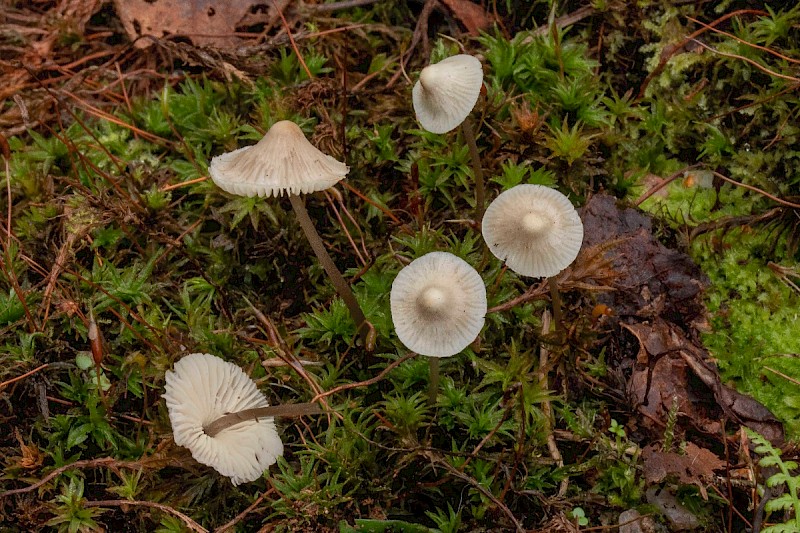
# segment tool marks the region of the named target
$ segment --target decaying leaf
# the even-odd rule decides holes
[[[669,476],[675,476],[680,484],[693,484],[698,487],[703,497],[707,499],[706,484],[712,481],[715,470],[723,469],[726,463],[709,450],[697,446],[690,442],[685,445],[684,454],[672,452],[659,451],[656,445],[650,444],[642,450],[642,462],[644,470],[645,479],[648,485],[659,483]]]
[[[659,433],[663,432],[670,409],[676,407],[679,423],[686,424],[707,435],[720,437],[727,428],[722,426],[727,422],[744,425],[757,431],[774,443],[782,443],[784,435],[782,425],[761,403],[724,385],[708,353],[699,340],[699,329],[706,324],[706,308],[701,294],[710,281],[687,255],[662,245],[654,236],[651,219],[635,209],[617,207],[614,197],[597,194],[582,210],[585,233],[584,248],[611,242],[605,253],[616,276],[607,280],[615,290],[599,293],[597,301],[613,312],[602,315],[613,327],[628,331],[636,340],[627,340],[625,335],[618,335],[618,352],[613,362],[627,379],[627,396],[632,408],[643,416],[640,425]]]
[[[241,40],[236,34],[237,28],[262,24],[269,28],[280,18],[277,9],[284,10],[290,0],[230,0],[226,1],[216,0],[114,0],[115,8],[129,38],[136,41],[136,47],[144,48],[153,43],[147,39],[139,39],[144,35],[151,35],[160,38],[172,35],[177,35],[189,38],[196,46],[211,45],[219,47],[231,47],[240,44]]]
[[[490,17],[480,5],[473,3],[468,0],[441,0],[443,4],[447,7],[454,17],[463,24],[471,35],[478,35],[481,30],[485,30],[491,26],[492,22]]]
[[[645,319],[660,317],[678,324],[690,326],[694,323],[705,322],[705,307],[701,298],[703,290],[708,286],[709,280],[699,267],[685,254],[668,248],[657,241],[653,235],[651,218],[632,208],[618,209],[615,198],[605,195],[595,195],[581,211],[584,224],[584,246],[590,246],[617,239],[621,241],[606,254],[613,260],[612,266],[618,275],[615,285],[616,291],[604,293],[597,300],[612,309],[617,316],[630,316]]]
[[[633,334],[639,342],[640,349],[636,357],[637,362],[628,382],[628,394],[633,407],[645,416],[644,426],[652,425],[654,430],[661,430],[673,403],[677,402],[679,416],[700,431],[710,435],[722,435],[724,419],[756,430],[775,444],[783,442],[784,435],[782,424],[759,402],[722,384],[717,369],[710,361],[706,350],[689,340],[681,329],[662,320],[658,320],[651,324],[623,324],[624,328]]]

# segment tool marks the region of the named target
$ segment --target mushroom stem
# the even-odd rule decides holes
[[[214,437],[222,431],[243,422],[255,420],[267,417],[296,417],[308,415],[320,414],[322,411],[318,403],[300,403],[298,404],[286,404],[247,409],[242,411],[226,414],[207,425],[203,427],[204,433],[210,437]]]
[[[429,357],[429,370],[430,374],[429,378],[428,397],[428,405],[431,407],[435,406],[437,399],[439,385],[440,367],[440,361],[438,357]]]
[[[334,286],[337,292],[344,302],[348,309],[365,348],[369,348],[369,333],[372,328],[360,307],[349,285],[340,272],[327,252],[323,242],[316,230],[305,207],[303,199],[296,195],[290,194],[289,198],[298,220],[314,252]]]
[[[558,337],[560,342],[563,330],[561,300],[558,286],[555,277],[549,277],[548,282],[550,290],[553,309],[553,319]]]
[[[468,117],[461,123],[461,129],[468,146],[471,158],[473,172],[475,180],[476,218],[476,222],[480,223],[483,217],[485,200],[484,183],[481,161],[478,150],[473,126],[470,118]]]

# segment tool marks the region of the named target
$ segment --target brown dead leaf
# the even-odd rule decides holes
[[[722,422],[726,419],[759,432],[776,445],[784,442],[783,426],[767,408],[755,400],[724,385],[706,350],[689,339],[680,327],[659,319],[652,323],[622,324],[624,328],[633,334],[640,344],[634,367],[628,383],[628,394],[634,408],[647,417],[642,425],[651,427],[655,431],[661,431],[673,404],[677,403],[679,416],[697,429],[709,435],[720,435],[723,429]]]
[[[440,0],[449,10],[454,18],[461,22],[466,28],[470,35],[478,35],[480,31],[488,28],[492,25],[492,20],[488,13],[479,5],[473,3],[467,0]]]
[[[145,48],[152,44],[149,39],[138,39],[145,34],[161,38],[171,35],[187,36],[196,46],[209,45],[220,47],[234,47],[241,43],[241,38],[236,35],[237,28],[259,24],[271,27],[280,18],[276,8],[283,10],[288,6],[290,0],[178,0],[114,0],[116,11],[130,39],[136,41],[136,47]]]
[[[659,483],[669,476],[675,476],[680,484],[693,484],[698,487],[704,499],[708,499],[705,485],[713,480],[714,471],[725,468],[725,462],[708,450],[690,442],[685,445],[684,454],[656,450],[656,445],[651,444],[643,449],[642,456],[645,479],[648,485]]]
[[[685,254],[665,247],[653,235],[651,219],[639,211],[631,208],[617,208],[615,198],[605,195],[595,195],[581,211],[584,227],[584,248],[617,239],[620,243],[610,249],[606,254],[612,261],[612,266],[618,275],[614,284],[615,291],[602,294],[597,301],[612,309],[617,316],[647,319],[661,317],[671,322],[688,327],[695,323],[705,323],[705,308],[701,294],[709,282],[702,270]]]
[[[761,403],[722,384],[719,374],[707,351],[702,345],[699,333],[707,324],[707,313],[702,294],[709,281],[699,267],[685,254],[665,246],[655,238],[651,219],[636,208],[618,208],[616,199],[606,195],[595,195],[581,211],[584,227],[584,249],[602,249],[614,274],[603,279],[614,290],[598,293],[596,304],[602,304],[612,312],[603,314],[602,321],[614,328],[621,327],[634,336],[618,335],[615,346],[617,351],[610,360],[622,377],[626,379],[627,396],[632,408],[645,417],[641,425],[662,434],[671,409],[677,408],[679,422],[711,436],[723,436],[723,424],[728,421],[755,429],[776,445],[782,443],[784,437],[783,426]]]
[[[20,446],[21,456],[15,458],[19,466],[25,469],[37,469],[44,461],[44,455],[35,444],[27,445],[23,439],[19,431],[15,428],[15,435]]]

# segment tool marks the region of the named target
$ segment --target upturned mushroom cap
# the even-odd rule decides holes
[[[583,224],[577,212],[567,197],[554,189],[539,185],[523,184],[514,187],[500,194],[487,208],[482,221],[482,231],[484,239],[492,253],[507,264],[508,268],[521,275],[535,277],[552,277],[572,263],[580,250],[583,238]]]
[[[209,165],[209,172],[213,181],[226,192],[242,196],[279,196],[283,194],[305,194],[330,188],[346,176],[349,169],[346,165],[323,153],[308,141],[299,126],[290,121],[281,121],[274,124],[262,139],[256,144],[214,157]]]
[[[408,349],[423,355],[435,357],[447,357],[457,354],[469,345],[479,334],[484,324],[487,309],[486,290],[482,279],[475,269],[466,262],[452,254],[444,252],[431,252],[413,261],[399,272],[392,285],[390,300],[392,318],[398,338]]]
[[[438,63],[426,67],[421,71],[419,79],[412,89],[412,99],[417,119],[424,129],[437,134],[445,133],[459,126],[473,109],[478,99],[483,81],[483,71],[479,59],[469,55],[461,54],[446,58]]]
[[[257,388],[254,382],[237,366],[210,354],[194,353],[184,357],[175,364],[174,371],[166,371],[166,391],[163,395],[169,412],[175,443],[190,450],[195,460],[213,468],[223,475],[229,477],[234,485],[252,481],[256,479],[283,454],[283,445],[277,433],[273,418],[268,417],[242,422],[221,431],[213,438],[206,434],[202,428],[225,414],[268,405],[265,397]]]

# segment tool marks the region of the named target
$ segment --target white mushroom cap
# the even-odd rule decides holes
[[[319,191],[329,188],[345,177],[349,169],[346,165],[323,153],[308,141],[299,126],[290,121],[281,121],[274,124],[262,139],[256,144],[214,157],[209,165],[209,172],[213,181],[226,192],[242,196],[279,196],[284,193],[297,195]]]
[[[212,438],[202,428],[226,414],[256,407],[266,407],[268,403],[253,381],[237,366],[211,354],[194,353],[184,357],[176,363],[174,371],[166,371],[166,391],[163,395],[166,402],[176,444],[188,448],[196,461],[214,468],[221,474],[231,478],[232,484],[237,485],[257,479],[283,454],[283,444],[277,433],[273,418],[268,417],[242,422],[221,431]]]
[[[412,89],[412,99],[417,119],[424,129],[437,134],[445,133],[459,126],[473,109],[478,99],[483,81],[483,71],[479,59],[469,55],[461,54],[446,58],[438,63],[426,67],[421,71],[419,79]]]
[[[435,357],[447,357],[457,354],[469,345],[479,334],[484,324],[487,309],[486,290],[483,280],[473,267],[463,260],[450,253],[442,252],[431,252],[413,261],[399,272],[392,285],[390,300],[392,318],[398,338],[408,349],[423,355]]]
[[[568,198],[554,189],[540,185],[525,184],[514,187],[500,194],[486,209],[482,223],[483,237],[492,253],[507,264],[508,268],[521,275],[535,277],[550,277],[556,275],[574,261],[580,250],[583,238],[583,224],[577,212]]]

